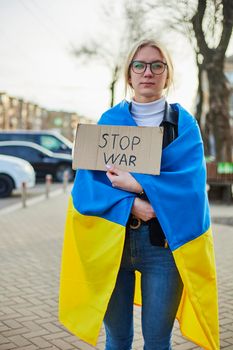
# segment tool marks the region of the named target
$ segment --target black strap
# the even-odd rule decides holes
[[[163,142],[162,148],[163,147],[164,148],[170,144],[178,135],[178,112],[172,109],[172,107],[166,102],[165,106],[164,117],[162,123],[159,125],[164,127]]]

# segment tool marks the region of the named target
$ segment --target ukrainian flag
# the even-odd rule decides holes
[[[206,173],[202,142],[196,120],[178,104],[171,105],[179,112],[178,138],[165,148],[162,153],[161,172],[159,176],[139,174],[132,174],[141,185],[146,193],[164,231],[184,285],[183,293],[177,315],[183,335],[206,350],[219,350],[219,338],[216,275],[214,252],[206,187]],[[131,209],[135,195],[112,187],[105,173],[101,171],[93,171],[79,170],[76,175],[68,210],[62,258],[59,307],[59,319],[71,332],[92,345],[96,344],[98,336],[111,294],[114,288],[123,250],[125,234],[125,228]],[[112,125],[135,125],[129,111],[129,104],[124,101],[103,114],[99,124]],[[140,304],[140,295],[137,284],[135,296],[135,302]]]

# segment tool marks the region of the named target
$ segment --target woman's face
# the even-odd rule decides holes
[[[166,82],[168,75],[167,66],[162,74],[158,75],[152,72],[149,65],[147,65],[146,70],[141,73],[135,73],[130,67],[130,73],[129,82],[134,90],[134,100],[137,102],[144,103],[151,102],[160,98],[161,98]],[[156,48],[148,46],[145,46],[138,51],[134,57],[132,61],[142,61],[148,63],[159,61],[166,62],[159,50]]]

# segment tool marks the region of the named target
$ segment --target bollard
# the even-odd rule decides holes
[[[22,207],[25,208],[26,208],[26,182],[22,182],[21,190],[22,202]]]
[[[46,196],[47,200],[49,198],[49,194],[51,189],[52,180],[52,176],[51,174],[47,174],[45,178],[45,182],[46,188],[45,187],[46,191]]]
[[[63,190],[65,194],[67,190],[67,187],[69,179],[69,171],[67,170],[65,170],[63,174]]]

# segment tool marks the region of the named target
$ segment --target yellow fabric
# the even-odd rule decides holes
[[[96,345],[99,333],[109,300],[115,285],[124,245],[125,227],[102,218],[83,215],[75,210],[71,199],[69,204],[62,258],[62,264],[60,285],[59,318],[62,324],[79,337],[92,345]],[[217,294],[215,263],[211,228],[205,233],[173,251],[174,258],[184,284],[184,290],[177,315],[183,335],[206,350],[219,350]],[[140,273],[136,271],[135,303],[141,305]]]
[[[60,285],[59,312],[59,320],[63,324],[73,333],[85,341],[93,345],[96,344],[98,336],[108,302],[114,288],[123,250],[125,233],[125,227],[120,225],[98,217],[88,216],[82,215],[75,210],[71,199],[69,204],[63,249]],[[94,232],[89,229],[94,228]]]
[[[206,350],[216,350],[220,349],[219,340],[218,312],[215,261],[211,228],[209,230],[197,238],[180,247],[173,252],[174,258],[184,284],[184,289],[181,301],[177,315],[179,321],[182,334]]]
[[[134,299],[134,304],[140,306],[141,306],[142,302],[141,289],[141,273],[138,271],[137,270],[135,274],[136,278],[135,290]]]

